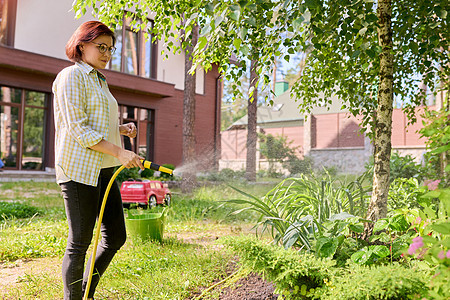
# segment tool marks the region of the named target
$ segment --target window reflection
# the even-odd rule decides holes
[[[145,35],[144,31],[136,31],[137,29],[141,29],[140,23],[136,21],[133,25],[132,18],[126,17],[123,21],[124,27],[115,29],[116,45],[117,51],[112,56],[109,68],[112,70],[118,71],[130,74],[142,76],[150,78],[154,78],[155,74],[152,74],[152,58],[155,54],[153,50],[152,51],[151,34],[148,41],[145,40]],[[153,23],[151,20],[148,20],[148,25],[151,29]],[[147,30],[145,27],[143,30]]]
[[[47,94],[39,92],[25,90],[7,87],[0,87],[0,157],[7,168],[20,169],[33,169],[37,170],[43,168],[43,159],[45,156],[45,142],[47,107]],[[20,116],[23,115],[23,120]]]
[[[8,38],[7,34],[7,30],[8,14],[7,16],[8,8],[8,0],[0,0],[0,44],[3,45],[7,45],[7,38]]]
[[[112,55],[111,60],[111,69],[117,71],[121,71],[121,67],[122,45],[122,29],[117,29],[115,30],[116,42],[115,47],[117,48],[116,52]]]
[[[124,72],[130,74],[138,75],[138,61],[137,51],[138,47],[137,42],[137,33],[135,33],[129,30],[126,30],[125,50],[124,55],[125,62],[124,67]]]

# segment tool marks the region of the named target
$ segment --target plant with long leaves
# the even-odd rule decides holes
[[[323,177],[301,175],[299,178],[286,178],[261,198],[256,197],[234,187],[231,187],[246,197],[245,199],[232,199],[225,202],[240,204],[246,206],[232,213],[236,214],[248,210],[253,210],[259,214],[255,228],[260,230],[260,234],[270,232],[275,244],[282,244],[287,248],[295,245],[312,251],[311,239],[324,230],[323,223],[330,219],[333,215],[349,211],[351,215],[356,214],[363,215],[367,206],[369,187],[364,186],[367,174],[366,172],[354,181],[346,183],[338,181],[328,174]]]

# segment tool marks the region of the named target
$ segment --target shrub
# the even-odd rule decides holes
[[[424,127],[419,131],[423,138],[424,136],[428,151],[425,156],[426,167],[425,170],[427,172],[426,176],[430,179],[441,179],[446,187],[450,182],[450,163],[449,159],[450,143],[450,136],[449,123],[450,112],[447,104],[447,107],[443,107],[437,111],[425,109],[424,119],[423,123]]]
[[[419,198],[427,191],[426,187],[420,187],[417,178],[397,178],[391,183],[388,198],[388,211],[390,211],[405,208],[410,209],[415,208],[419,208],[420,206],[418,202]]]
[[[393,152],[391,156],[390,165],[390,182],[392,183],[395,179],[400,178],[416,178],[420,183],[423,179],[424,175],[424,168],[419,164],[415,162],[411,155],[401,156],[396,152]],[[373,169],[374,163],[372,158],[370,163],[366,165],[366,169],[371,172],[373,178]]]
[[[427,289],[425,282],[421,278],[425,278],[423,270],[417,270],[394,263],[386,266],[366,267],[362,266],[352,265],[347,269],[341,269],[346,271],[342,274],[336,274],[325,288],[321,288],[315,291],[315,295],[320,299],[345,299],[360,300],[397,299],[411,299],[420,297],[426,295]]]
[[[117,175],[116,180],[120,185],[123,181],[125,181],[129,179],[137,179],[141,177],[139,173],[139,168],[138,169],[137,167],[128,169],[126,168],[124,169]],[[116,167],[115,172],[118,168],[120,167]]]
[[[140,176],[144,178],[148,178],[153,177],[155,171],[151,169],[146,168],[146,169],[140,172]]]
[[[291,175],[304,174],[306,174],[311,173],[314,163],[313,165],[313,160],[310,156],[306,156],[302,159],[297,158],[299,157],[294,156],[293,157],[289,157],[289,159],[283,162],[283,167],[287,169]]]
[[[15,202],[0,202],[0,219],[15,218],[28,218],[40,212],[38,208],[24,204]]]
[[[291,160],[296,158],[298,159],[296,155],[299,151],[299,147],[292,147],[293,141],[288,141],[287,137],[283,136],[274,136],[271,134],[259,134],[260,143],[260,147],[259,151],[263,157],[267,158],[269,163],[269,167],[268,174],[276,174],[275,166],[275,162],[283,163],[286,159]]]
[[[317,258],[310,254],[297,252],[293,250],[286,250],[278,246],[270,245],[251,237],[233,237],[224,239],[224,244],[235,251],[239,255],[241,264],[255,272],[262,274],[276,285],[275,293],[284,295],[286,299],[297,299],[304,298],[309,290],[324,286],[326,281],[328,281],[332,273],[330,269],[335,265],[334,261]]]

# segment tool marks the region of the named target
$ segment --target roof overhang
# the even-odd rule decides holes
[[[73,64],[72,62],[52,57],[3,46],[0,46],[0,67],[2,75],[0,78],[7,77],[6,71],[16,72],[19,71],[37,74],[54,79],[59,72],[64,68]],[[107,77],[108,85],[112,88],[129,92],[149,95],[156,98],[172,97],[175,93],[175,85],[151,79],[110,70],[105,69],[100,71]]]

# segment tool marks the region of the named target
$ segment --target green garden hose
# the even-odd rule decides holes
[[[98,240],[100,235],[101,224],[107,199],[112,185],[114,182],[117,175],[126,167],[122,166],[117,169],[111,178],[108,185],[103,198],[101,207],[100,212],[98,218],[96,232],[95,231],[93,250],[89,272],[88,279],[84,295],[83,300],[87,300],[90,287],[92,280],[93,273],[95,261],[96,252],[98,244]],[[173,170],[160,166],[149,161],[143,161],[144,167],[150,169],[167,173],[171,175],[173,174]]]

